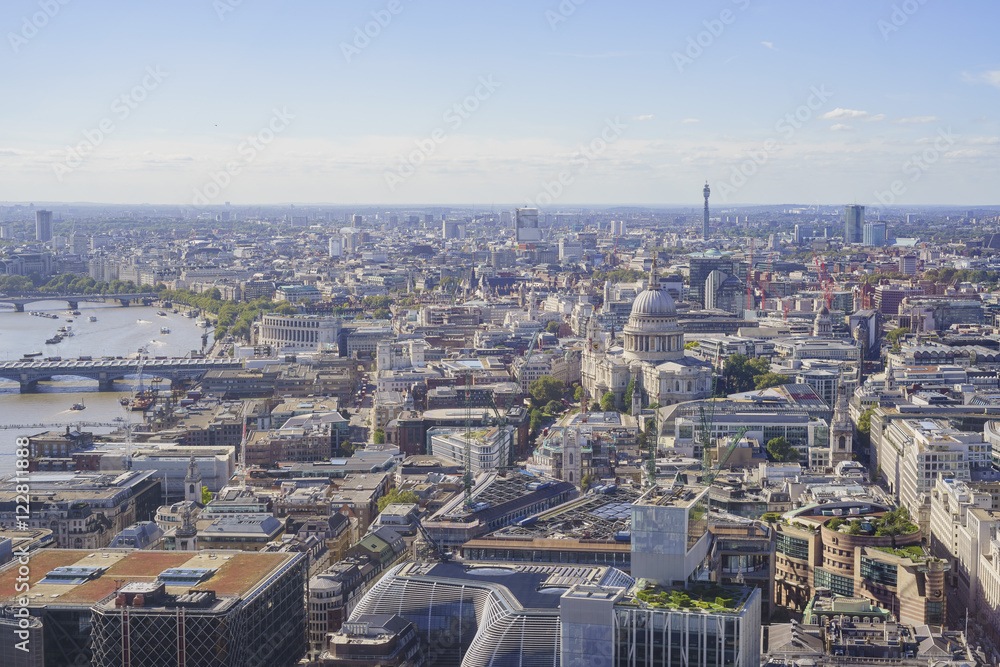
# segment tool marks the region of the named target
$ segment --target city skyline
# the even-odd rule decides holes
[[[0,144],[0,169],[10,201],[150,203],[179,205],[307,203],[414,205],[451,202],[484,206],[501,201],[547,208],[614,204],[699,206],[703,181],[711,183],[713,208],[736,204],[855,202],[866,206],[987,205],[997,172],[1000,126],[988,111],[1000,88],[1000,70],[988,44],[996,7],[973,1],[965,13],[939,3],[906,2],[844,8],[742,0],[690,7],[640,3],[626,8],[593,2],[512,3],[462,12],[452,3],[390,0],[352,7],[305,2],[274,7],[221,0],[212,3],[172,2],[169,12],[115,1],[89,5],[10,2],[0,12],[8,43],[0,67],[11,94],[2,116],[10,132]]]

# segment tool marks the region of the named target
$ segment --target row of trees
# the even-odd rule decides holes
[[[98,281],[89,276],[81,276],[74,274],[61,274],[46,281],[38,273],[33,273],[28,276],[8,275],[0,276],[0,292],[13,295],[20,294],[48,293],[57,294],[131,294],[149,291],[157,291],[157,289],[135,284],[131,281],[114,280],[109,282]],[[164,288],[160,284],[158,288]]]
[[[159,292],[159,299],[167,301],[171,301],[198,308],[217,316],[217,325],[215,333],[216,341],[231,333],[235,338],[248,339],[252,323],[262,314],[275,313],[286,315],[296,314],[298,310],[295,306],[287,302],[275,303],[263,297],[251,302],[239,303],[222,299],[218,287],[202,293],[196,293],[189,290],[163,290]]]

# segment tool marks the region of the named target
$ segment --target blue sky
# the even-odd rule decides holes
[[[746,203],[995,204],[1000,152],[1000,54],[994,44],[1000,9],[995,2],[737,0],[612,2],[605,0],[454,2],[427,0],[148,0],[6,0],[0,7],[0,74],[5,100],[0,107],[0,199],[8,201],[90,201],[136,203],[223,203],[327,202],[340,204],[537,203],[555,209],[583,204],[698,204],[703,181],[712,183],[714,205]]]

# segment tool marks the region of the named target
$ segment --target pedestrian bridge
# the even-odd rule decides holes
[[[33,303],[45,301],[65,301],[71,310],[77,309],[80,302],[96,301],[105,302],[109,300],[116,300],[123,306],[128,306],[133,303],[138,302],[148,305],[158,298],[158,293],[112,294],[88,294],[68,295],[39,293],[33,296],[14,297],[0,296],[0,305],[7,304],[13,305],[17,312],[24,312],[25,306]]]
[[[0,363],[0,378],[18,382],[22,393],[29,393],[36,390],[38,381],[51,379],[56,376],[66,376],[97,380],[100,391],[113,391],[113,382],[138,374],[138,359],[105,358],[93,360],[21,361]],[[169,379],[172,385],[182,380],[198,380],[211,370],[243,369],[243,361],[227,359],[194,359],[182,358],[154,359],[146,358],[142,371],[143,376],[153,376]]]

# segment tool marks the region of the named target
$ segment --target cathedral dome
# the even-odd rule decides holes
[[[633,304],[631,312],[632,316],[645,316],[676,317],[676,309],[673,300],[665,290],[658,289],[646,289],[639,294]]]
[[[633,304],[628,322],[623,330],[625,351],[624,356],[626,361],[636,360],[653,363],[661,363],[665,361],[684,358],[684,334],[677,322],[677,312],[672,297],[660,287],[654,261],[651,271],[647,288],[639,294]]]

